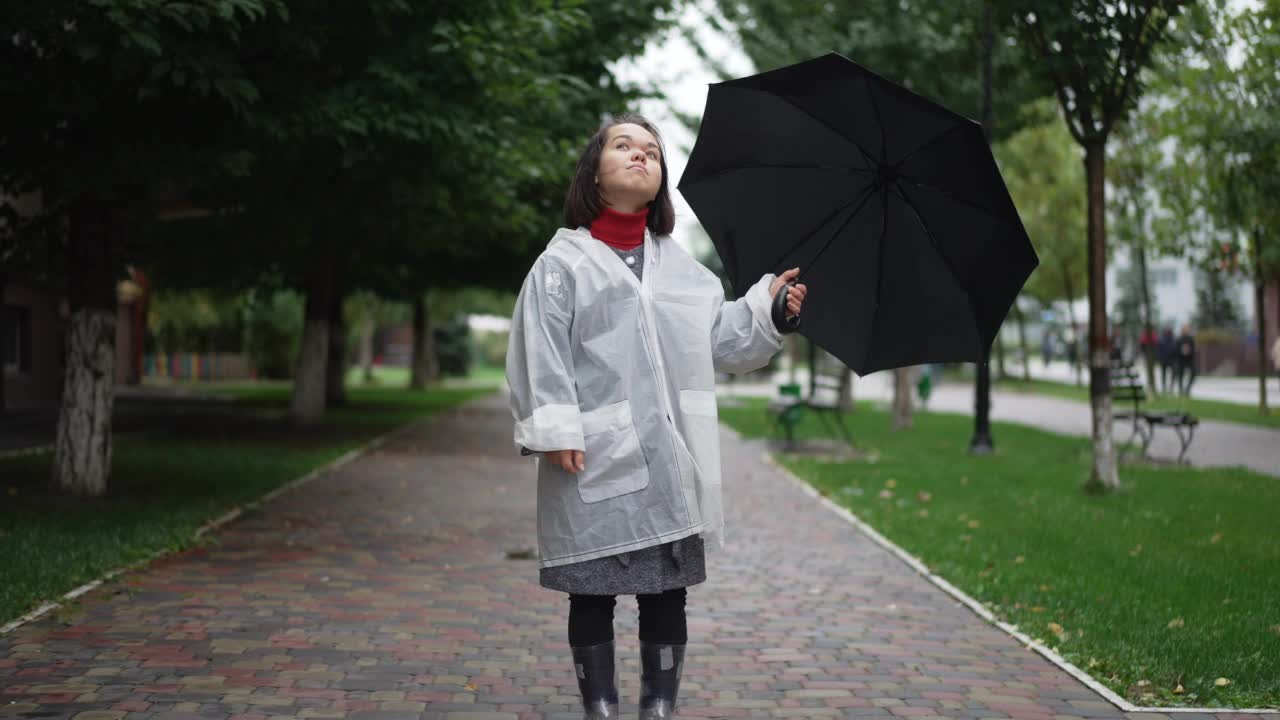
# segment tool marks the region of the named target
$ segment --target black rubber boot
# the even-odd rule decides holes
[[[665,720],[674,717],[677,696],[683,667],[685,645],[652,644],[641,641],[640,645],[642,669],[639,720]]]
[[[615,663],[615,640],[587,647],[571,647],[576,673],[585,711],[584,720],[616,719],[620,717],[617,684],[617,669]]]

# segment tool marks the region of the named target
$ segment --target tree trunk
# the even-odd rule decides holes
[[[899,430],[912,427],[912,394],[911,367],[894,368],[894,385],[892,407],[892,429]]]
[[[289,415],[293,424],[303,426],[318,423],[323,417],[326,399],[326,369],[329,352],[329,326],[330,304],[333,281],[333,248],[326,243],[323,255],[309,274],[306,294],[304,328],[295,375]]]
[[[423,389],[438,376],[431,325],[424,291],[416,294],[413,304],[413,330],[410,389],[417,390]]]
[[[846,413],[854,411],[853,379],[851,370],[842,366],[842,372],[844,373],[839,405],[841,411]]]
[[[359,343],[359,361],[363,371],[363,377],[365,384],[374,382],[373,363],[373,350],[375,326],[375,315],[372,311],[364,315],[361,325]]]
[[[993,451],[994,443],[990,429],[990,361],[991,347],[984,349],[982,358],[976,367],[974,431],[970,444],[970,454],[988,454]],[[985,139],[990,145],[994,122],[993,101],[994,57],[994,12],[992,0],[984,0],[982,4],[983,48],[981,75],[982,91],[980,114]],[[1001,377],[1004,377],[1005,369],[1003,346],[1000,339],[1000,329],[997,328],[994,343],[996,347],[997,362]]]
[[[1105,208],[1105,139],[1090,142],[1085,149],[1088,211],[1087,260],[1088,265],[1089,333],[1088,355],[1090,370],[1090,397],[1092,417],[1093,463],[1085,489],[1093,492],[1113,490],[1119,486],[1113,437],[1113,422],[1110,389],[1110,339],[1108,329],[1105,277],[1106,257]]]
[[[1022,355],[1023,375],[1023,379],[1029,382],[1031,379],[1029,359],[1030,355],[1028,348],[1026,336],[1025,319],[1023,312],[1015,300],[1014,309],[1019,338],[1019,342]]]
[[[100,496],[106,493],[112,464],[112,419],[115,364],[116,278],[114,259],[118,228],[110,211],[81,207],[73,210],[69,231],[68,299],[71,313],[66,329],[64,373],[51,479],[52,491],[79,496]]]
[[[326,379],[325,385],[326,403],[327,407],[340,407],[348,404],[345,390],[347,366],[346,347],[347,334],[344,313],[345,275],[346,257],[339,257],[333,268],[333,285],[331,291],[328,316],[328,354],[325,371]]]
[[[1257,335],[1259,367],[1258,371],[1259,389],[1259,410],[1261,415],[1265,416],[1269,414],[1267,391],[1267,360],[1266,337],[1265,302],[1265,289],[1266,285],[1261,260],[1262,255],[1261,250],[1262,235],[1261,228],[1254,228],[1254,291],[1256,330]]]
[[[1145,241],[1143,233],[1144,225],[1144,213],[1139,202],[1139,207],[1137,211],[1139,233],[1136,246],[1142,302],[1143,326],[1142,336],[1149,340],[1154,339],[1155,335],[1152,321],[1150,293],[1145,250]],[[1149,342],[1145,345],[1140,344],[1144,357],[1147,387],[1154,395],[1156,391],[1154,360],[1153,356],[1155,345]]]

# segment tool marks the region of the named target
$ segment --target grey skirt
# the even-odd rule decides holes
[[[607,595],[630,594],[655,594],[671,589],[695,585],[705,581],[705,552],[702,538],[696,534],[679,540],[628,552],[560,566],[540,569],[540,584],[544,587],[573,594]]]

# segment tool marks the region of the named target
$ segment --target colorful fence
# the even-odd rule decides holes
[[[231,380],[250,379],[253,375],[247,357],[237,353],[163,353],[144,355],[143,372],[146,377],[175,379],[180,380]]]

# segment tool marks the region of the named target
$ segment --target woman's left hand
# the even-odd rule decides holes
[[[801,306],[807,291],[806,284],[799,283],[790,288],[788,293],[787,306],[790,315],[795,316],[800,314]],[[799,273],[799,267],[785,271],[774,280],[770,287],[769,297],[775,297],[781,288],[795,278]]]

